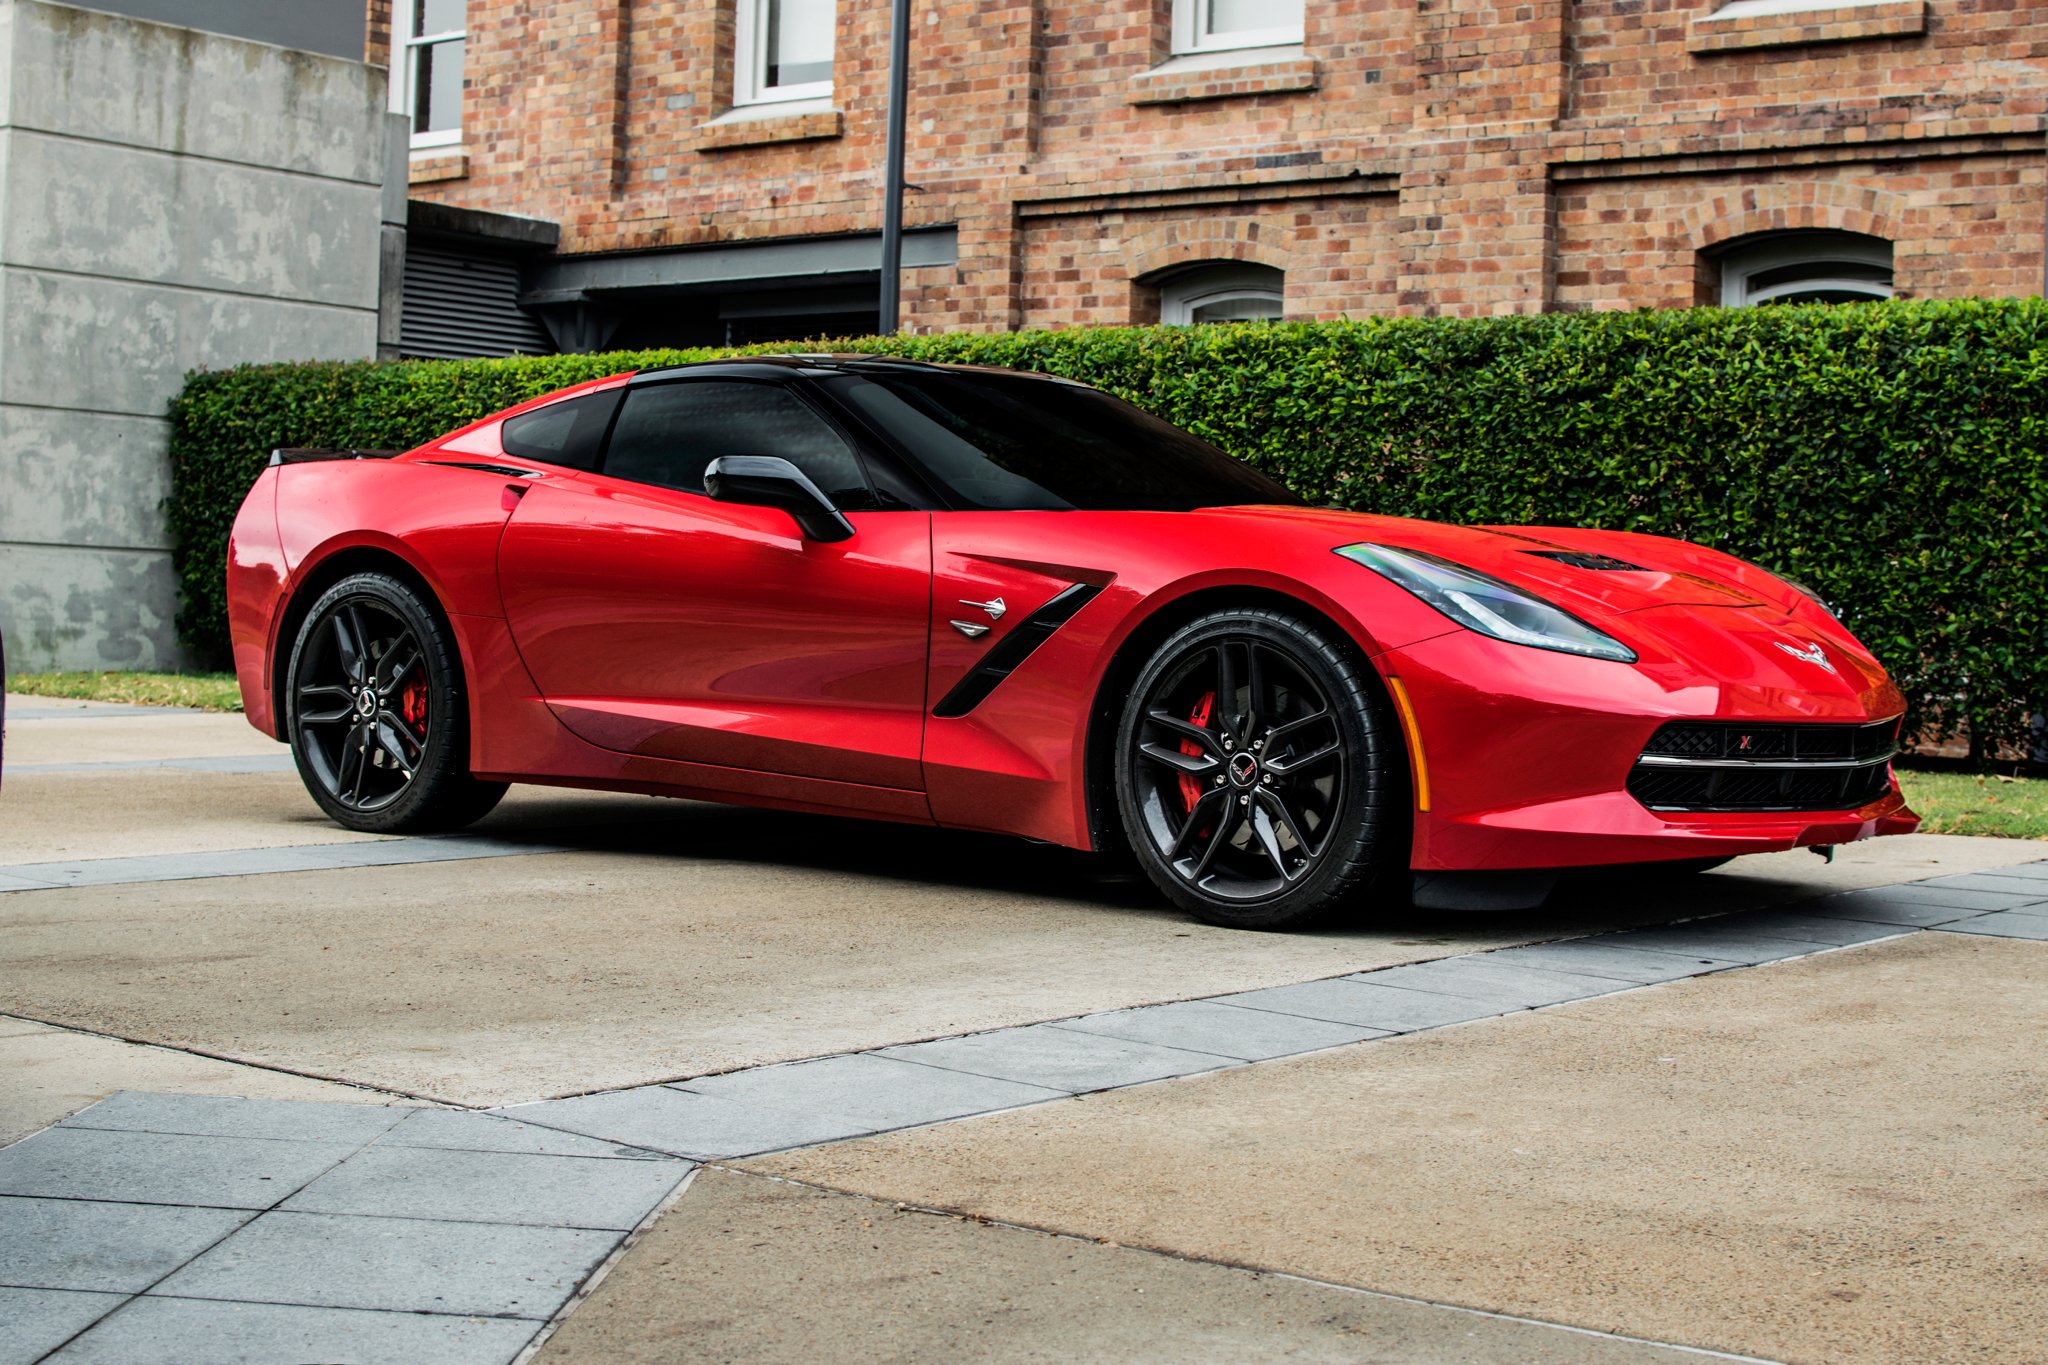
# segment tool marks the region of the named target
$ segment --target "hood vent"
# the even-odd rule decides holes
[[[1593,571],[1613,571],[1644,572],[1643,566],[1609,556],[1590,552],[1558,550],[1554,551],[1526,551],[1522,552],[1570,566]]]

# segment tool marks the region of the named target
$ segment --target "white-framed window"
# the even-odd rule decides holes
[[[398,30],[397,65],[393,90],[402,100],[401,110],[410,120],[412,147],[429,148],[460,143],[466,36],[465,0],[399,0],[394,7]]]
[[[1160,283],[1161,322],[1172,325],[1243,321],[1280,321],[1283,315],[1284,271],[1267,266],[1226,263],[1193,268]]]
[[[1173,0],[1173,51],[1175,55],[1296,44],[1304,42],[1304,0]]]
[[[1772,234],[1741,243],[1721,255],[1721,303],[1729,307],[1798,302],[1846,302],[1893,297],[1892,245],[1888,241],[1855,233],[1831,230]]]
[[[836,17],[836,0],[736,0],[734,106],[830,97],[832,88]]]

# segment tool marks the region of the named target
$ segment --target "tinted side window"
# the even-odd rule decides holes
[[[501,443],[506,455],[546,462],[583,470],[594,469],[605,433],[624,390],[617,388],[564,400],[508,419],[501,428]]]
[[[1301,500],[1280,484],[1205,442],[1110,395],[1078,384],[1021,374],[874,364],[826,380],[829,391],[871,423],[963,507],[997,510],[1189,510],[1205,507],[1264,504],[1301,505]]]
[[[772,384],[703,380],[630,388],[606,453],[603,470],[606,475],[701,493],[704,468],[712,459],[727,455],[770,455],[790,460],[842,509],[866,508],[873,502],[857,454],[831,425],[788,390]]]

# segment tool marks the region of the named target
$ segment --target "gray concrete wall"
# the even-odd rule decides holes
[[[125,14],[132,17],[245,38],[299,50],[360,61],[365,51],[367,6],[347,0],[82,0],[82,7]]]
[[[182,662],[174,637],[177,591],[161,504],[169,492],[166,409],[188,370],[257,361],[371,357],[376,352],[387,130],[384,70],[349,61],[33,0],[0,0],[0,621],[11,669],[167,667]]]

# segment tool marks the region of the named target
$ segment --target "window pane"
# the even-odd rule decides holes
[[[1283,313],[1281,301],[1267,296],[1238,296],[1198,304],[1191,309],[1190,321],[1194,324],[1236,321],[1280,321]]]
[[[613,389],[559,402],[507,420],[501,428],[501,445],[508,455],[582,469],[593,468],[608,424],[624,389]]]
[[[414,133],[460,130],[464,48],[462,39],[420,46],[415,49]]]
[[[915,371],[880,364],[826,381],[833,391],[883,431],[961,507],[997,510],[1189,510],[1204,507],[1257,504],[1301,505],[1299,498],[1261,473],[1191,435],[1108,394],[1053,379],[940,370]]]
[[[766,67],[764,85],[770,88],[827,81],[831,80],[834,43],[834,0],[763,0],[766,13]]]
[[[1260,30],[1284,29],[1301,30],[1303,22],[1303,0],[1197,0],[1203,5],[1206,19],[1205,34],[1220,36]]]
[[[418,37],[465,30],[465,0],[414,0],[412,36]]]
[[[858,457],[830,425],[787,390],[772,385],[709,381],[684,381],[631,389],[614,428],[602,469],[606,475],[700,493],[705,465],[723,455],[769,455],[790,460],[842,509],[872,505]]]

